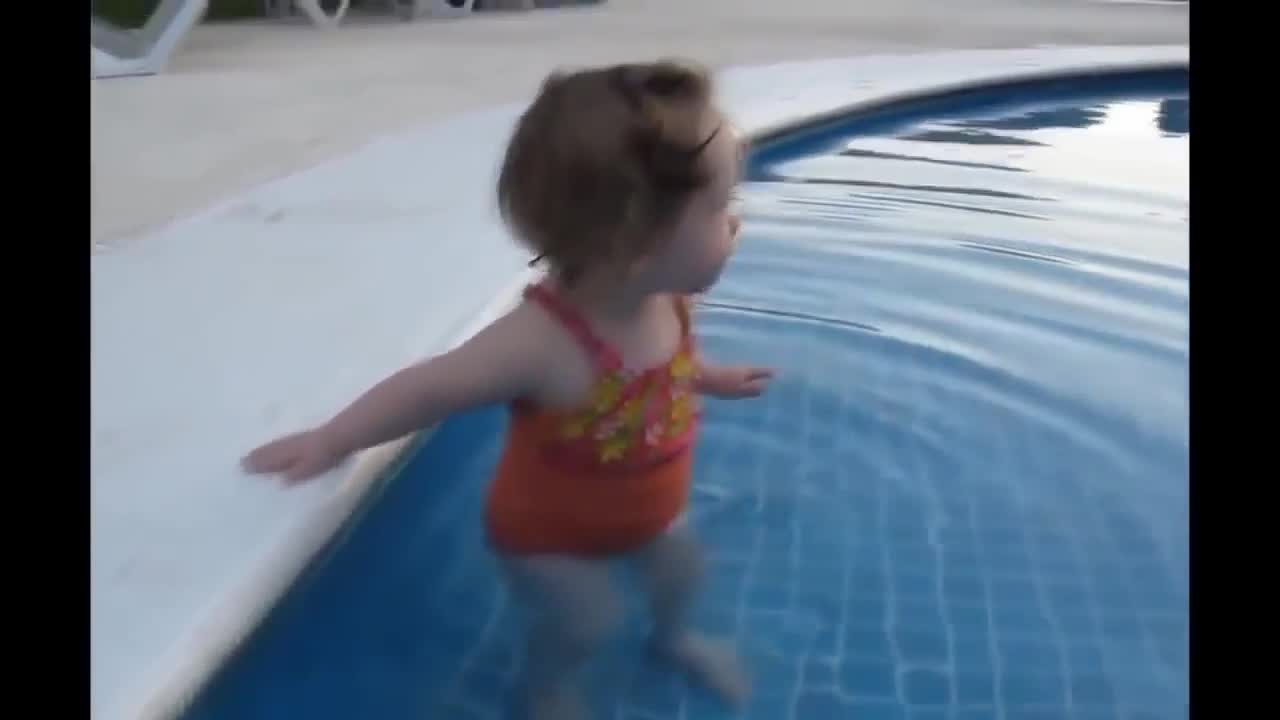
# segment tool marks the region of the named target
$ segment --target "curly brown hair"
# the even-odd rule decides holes
[[[574,281],[587,266],[603,261],[627,261],[647,253],[660,231],[676,219],[692,195],[712,179],[700,153],[715,135],[705,127],[707,113],[712,107],[712,83],[708,72],[694,64],[666,61],[552,74],[518,122],[505,154],[497,185],[497,200],[503,217],[521,242],[537,254],[535,260],[546,260],[564,283]]]

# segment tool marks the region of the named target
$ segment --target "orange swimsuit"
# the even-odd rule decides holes
[[[590,359],[596,372],[586,406],[569,410],[538,407],[524,400],[512,403],[507,438],[486,503],[486,523],[490,542],[500,551],[517,554],[611,555],[637,549],[660,533],[682,513],[688,496],[691,472],[691,445],[700,419],[695,389],[696,349],[690,330],[690,314],[686,298],[675,298],[675,310],[683,327],[680,345],[668,362],[638,373],[626,370],[618,353],[594,333],[584,318],[550,287],[535,284],[526,289],[525,298],[540,305],[566,328]]]

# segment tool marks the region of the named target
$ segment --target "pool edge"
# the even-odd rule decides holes
[[[351,467],[321,510],[285,532],[286,541],[281,543],[254,568],[238,590],[223,598],[206,618],[204,625],[222,629],[221,633],[200,633],[190,641],[201,648],[199,656],[188,658],[183,668],[172,674],[173,681],[161,685],[128,716],[144,720],[169,720],[180,717],[275,608],[288,592],[311,567],[316,559],[341,538],[343,529],[359,517],[360,510],[376,498],[375,489],[384,484],[396,467],[408,459],[408,452],[430,438],[437,426],[433,426],[358,453],[352,460]],[[443,352],[458,346],[514,305],[525,284],[538,273],[531,270],[520,274],[441,348]]]

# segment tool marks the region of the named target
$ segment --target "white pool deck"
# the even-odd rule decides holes
[[[383,448],[314,483],[290,490],[241,474],[236,461],[247,448],[275,434],[321,420],[388,371],[457,342],[505,302],[524,274],[524,257],[511,245],[490,204],[492,177],[502,144],[521,104],[552,65],[674,54],[709,58],[717,67],[752,60],[749,47],[712,46],[742,12],[696,34],[687,25],[711,12],[705,7],[683,25],[665,16],[653,23],[660,29],[685,27],[676,39],[603,19],[611,10],[565,13],[559,21],[600,32],[573,33],[538,15],[448,23],[448,27],[372,25],[320,36],[305,28],[210,27],[165,77],[102,81],[95,85],[95,224],[104,228],[92,257],[91,700],[95,719],[170,717],[247,632],[351,511],[395,448]],[[876,44],[843,46],[809,16],[813,42],[774,13],[777,39],[759,60],[837,53],[856,57],[733,67],[721,74],[722,95],[738,123],[752,133],[885,95],[1063,69],[1187,60],[1185,10],[1179,38],[1165,8],[1149,8],[1158,45],[940,52],[925,43],[884,56]],[[442,68],[417,75],[403,68],[416,51],[401,44],[420,33],[422,57],[462,69],[455,83]],[[361,43],[375,42],[381,33],[402,38],[381,66]],[[330,59],[355,56],[346,68],[323,62],[315,47],[329,47]],[[1097,39],[1133,43],[1141,37],[1113,37],[1095,16]],[[240,38],[254,47],[211,47],[216,38]],[[500,36],[471,47],[485,25]],[[1091,5],[1101,18],[1121,6]],[[201,196],[218,202],[193,214]],[[292,53],[311,62],[305,69],[290,63]],[[998,8],[998,0],[971,0],[975,6]],[[640,23],[634,6],[616,12]]]

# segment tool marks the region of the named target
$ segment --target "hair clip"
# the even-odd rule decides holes
[[[701,143],[690,151],[690,155],[697,155],[703,152],[717,136],[723,126],[722,125],[716,127]]]

